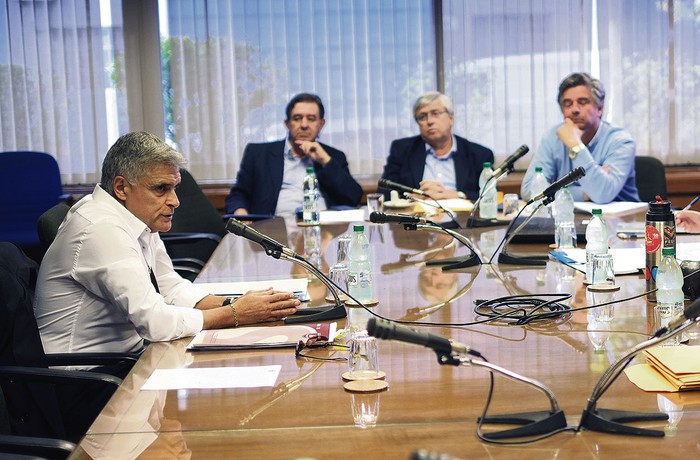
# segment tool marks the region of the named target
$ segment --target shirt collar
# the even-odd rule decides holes
[[[432,146],[426,142],[425,147],[426,154],[430,154],[436,159],[440,161],[448,161],[457,150],[457,145],[456,138],[453,133],[452,138],[452,146],[450,150],[447,155],[440,157],[437,156]]]
[[[97,183],[91,197],[95,202],[112,210],[128,228],[133,237],[139,238],[143,235],[150,234],[152,233],[148,226],[133,214],[122,204],[114,197],[108,193]]]
[[[290,142],[288,136],[285,141],[285,146],[284,155],[287,160],[294,162],[301,162],[304,166],[309,167],[313,165],[313,164],[309,157],[306,156],[299,158],[295,156]]]

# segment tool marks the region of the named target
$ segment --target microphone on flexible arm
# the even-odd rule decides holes
[[[294,251],[271,238],[261,233],[240,221],[234,218],[230,218],[226,226],[226,230],[238,236],[241,236],[262,246],[265,250],[267,254],[278,259],[279,259],[282,253],[291,258],[297,258],[299,257]]]
[[[461,228],[461,226],[457,220],[456,215],[454,212],[446,208],[436,199],[432,197],[426,192],[422,190],[413,188],[400,184],[394,182],[387,179],[381,178],[378,182],[378,186],[381,188],[385,188],[402,192],[404,195],[411,194],[419,195],[435,202],[435,205],[412,197],[414,201],[441,209],[451,218],[452,222],[453,228]]]
[[[569,172],[568,174],[556,181],[549,186],[541,193],[532,198],[527,202],[526,206],[543,199],[546,199],[545,205],[554,200],[554,194],[565,186],[567,186],[585,176],[585,169],[582,167],[577,167]]]
[[[413,194],[420,195],[429,198],[431,197],[425,192],[419,189],[412,188],[405,185],[394,182],[387,179],[381,178],[378,182],[378,186],[384,188],[388,189],[393,190],[407,194]]]
[[[654,430],[625,425],[628,422],[651,421],[663,421],[668,420],[668,414],[660,412],[632,412],[624,410],[617,410],[597,408],[597,402],[612,384],[632,361],[637,354],[646,349],[659,344],[670,338],[679,334],[699,321],[700,311],[700,299],[695,301],[682,313],[672,318],[668,325],[659,329],[652,337],[628,350],[606,369],[592,391],[582,415],[577,431],[585,428],[592,431],[609,432],[619,434],[628,434],[640,436],[662,437],[665,435],[664,431]]]
[[[436,352],[439,364],[443,365],[485,367],[489,372],[502,374],[510,379],[532,386],[546,395],[550,403],[550,410],[524,413],[498,415],[479,418],[479,427],[483,423],[489,423],[519,425],[519,427],[496,432],[483,433],[479,435],[487,440],[494,440],[513,437],[533,436],[541,434],[556,433],[567,426],[566,418],[559,406],[551,389],[542,383],[534,379],[526,377],[504,368],[488,362],[478,351],[472,349],[468,346],[437,335],[417,331],[408,327],[397,325],[393,322],[375,317],[371,317],[367,324],[367,331],[369,335],[380,339],[395,340],[424,346],[432,349]]]
[[[424,346],[432,349],[441,354],[470,354],[481,358],[481,354],[466,345],[445,338],[434,334],[424,332],[420,332],[408,327],[398,325],[392,322],[372,317],[368,320],[367,329],[368,334],[374,337],[387,340],[395,340]]]
[[[500,165],[497,169],[493,171],[492,177],[498,178],[498,177],[507,171],[512,173],[513,166],[516,161],[525,155],[529,151],[529,147],[526,145],[522,145]]]
[[[395,214],[373,211],[369,216],[370,221],[373,223],[389,223],[412,224],[427,223],[426,219],[410,215],[404,214]]]
[[[480,265],[482,262],[473,245],[467,237],[450,229],[426,219],[404,214],[389,214],[373,211],[369,217],[370,221],[374,223],[381,223],[390,222],[403,224],[406,230],[427,230],[438,231],[449,235],[466,246],[471,251],[469,256],[450,259],[432,260],[426,263],[428,265],[444,265],[442,269],[444,271]]]
[[[659,337],[664,334],[672,331],[684,325],[688,321],[695,322],[700,314],[700,300],[696,300],[681,313],[673,317],[666,326],[662,327],[654,333],[653,337]]]
[[[493,172],[491,176],[486,182],[483,188],[480,188],[479,195],[472,208],[467,223],[467,228],[480,227],[488,227],[492,226],[505,225],[505,223],[496,219],[484,219],[477,217],[479,208],[483,197],[495,187],[500,179],[509,173],[513,171],[513,164],[530,150],[527,145],[522,145],[511,155]]]
[[[345,307],[337,292],[338,287],[320,270],[300,255],[268,236],[263,234],[234,218],[230,218],[226,226],[226,230],[236,235],[241,236],[262,246],[266,254],[275,258],[289,261],[298,264],[311,273],[324,283],[333,297],[334,305],[326,305],[318,307],[311,307],[299,308],[295,314],[283,319],[286,324],[304,323],[344,318],[347,314]]]

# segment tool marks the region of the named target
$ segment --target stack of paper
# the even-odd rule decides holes
[[[674,347],[655,347],[643,352],[647,359],[647,363],[630,367],[625,372],[629,379],[636,385],[646,391],[657,391],[674,392],[700,389],[700,346],[678,346]]]

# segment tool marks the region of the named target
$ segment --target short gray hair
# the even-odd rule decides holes
[[[431,91],[423,94],[418,98],[414,104],[413,109],[413,113],[414,119],[416,119],[418,111],[435,100],[439,100],[443,105],[448,114],[451,116],[454,114],[453,104],[450,98],[443,94],[439,92],[435,91]]]
[[[173,149],[157,136],[147,132],[131,132],[120,137],[112,146],[107,153],[102,166],[101,187],[114,197],[113,184],[116,176],[122,176],[132,185],[137,183],[140,178],[149,173],[154,166],[165,165],[180,168],[185,167],[186,161],[182,154]]]
[[[569,89],[578,86],[586,86],[591,93],[594,102],[599,109],[603,107],[605,99],[605,89],[601,81],[593,77],[587,73],[581,72],[579,73],[573,73],[567,76],[560,84],[558,94],[558,103],[561,109],[562,105],[563,94]]]

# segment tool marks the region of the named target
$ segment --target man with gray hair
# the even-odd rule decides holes
[[[572,73],[561,82],[558,93],[558,103],[564,117],[564,121],[551,129],[543,138],[536,154],[533,158],[525,175],[521,187],[521,195],[528,200],[533,194],[530,189],[536,167],[541,167],[544,175],[550,183],[562,177],[575,168],[580,166],[585,169],[585,176],[569,187],[575,201],[592,201],[598,203],[608,203],[612,201],[639,201],[635,178],[635,144],[629,133],[602,120],[605,98],[605,90],[601,82],[586,73]]]
[[[103,162],[101,183],[95,186],[93,193],[83,198],[71,208],[41,264],[37,284],[34,310],[46,353],[99,352],[141,352],[145,342],[167,341],[193,335],[202,330],[279,320],[294,313],[299,303],[291,293],[282,293],[271,290],[253,291],[235,300],[210,294],[177,274],[158,234],[171,228],[173,215],[179,204],[176,189],[181,180],[180,169],[186,162],[181,155],[151,133],[135,132],[120,137],[110,149]]]
[[[392,142],[382,178],[390,180],[426,192],[432,199],[460,198],[477,199],[479,195],[479,186],[478,179],[485,161],[493,163],[495,157],[490,149],[453,134],[454,114],[452,102],[447,96],[438,92],[428,92],[417,98],[413,108],[413,115],[420,128],[420,135],[396,140]]]

